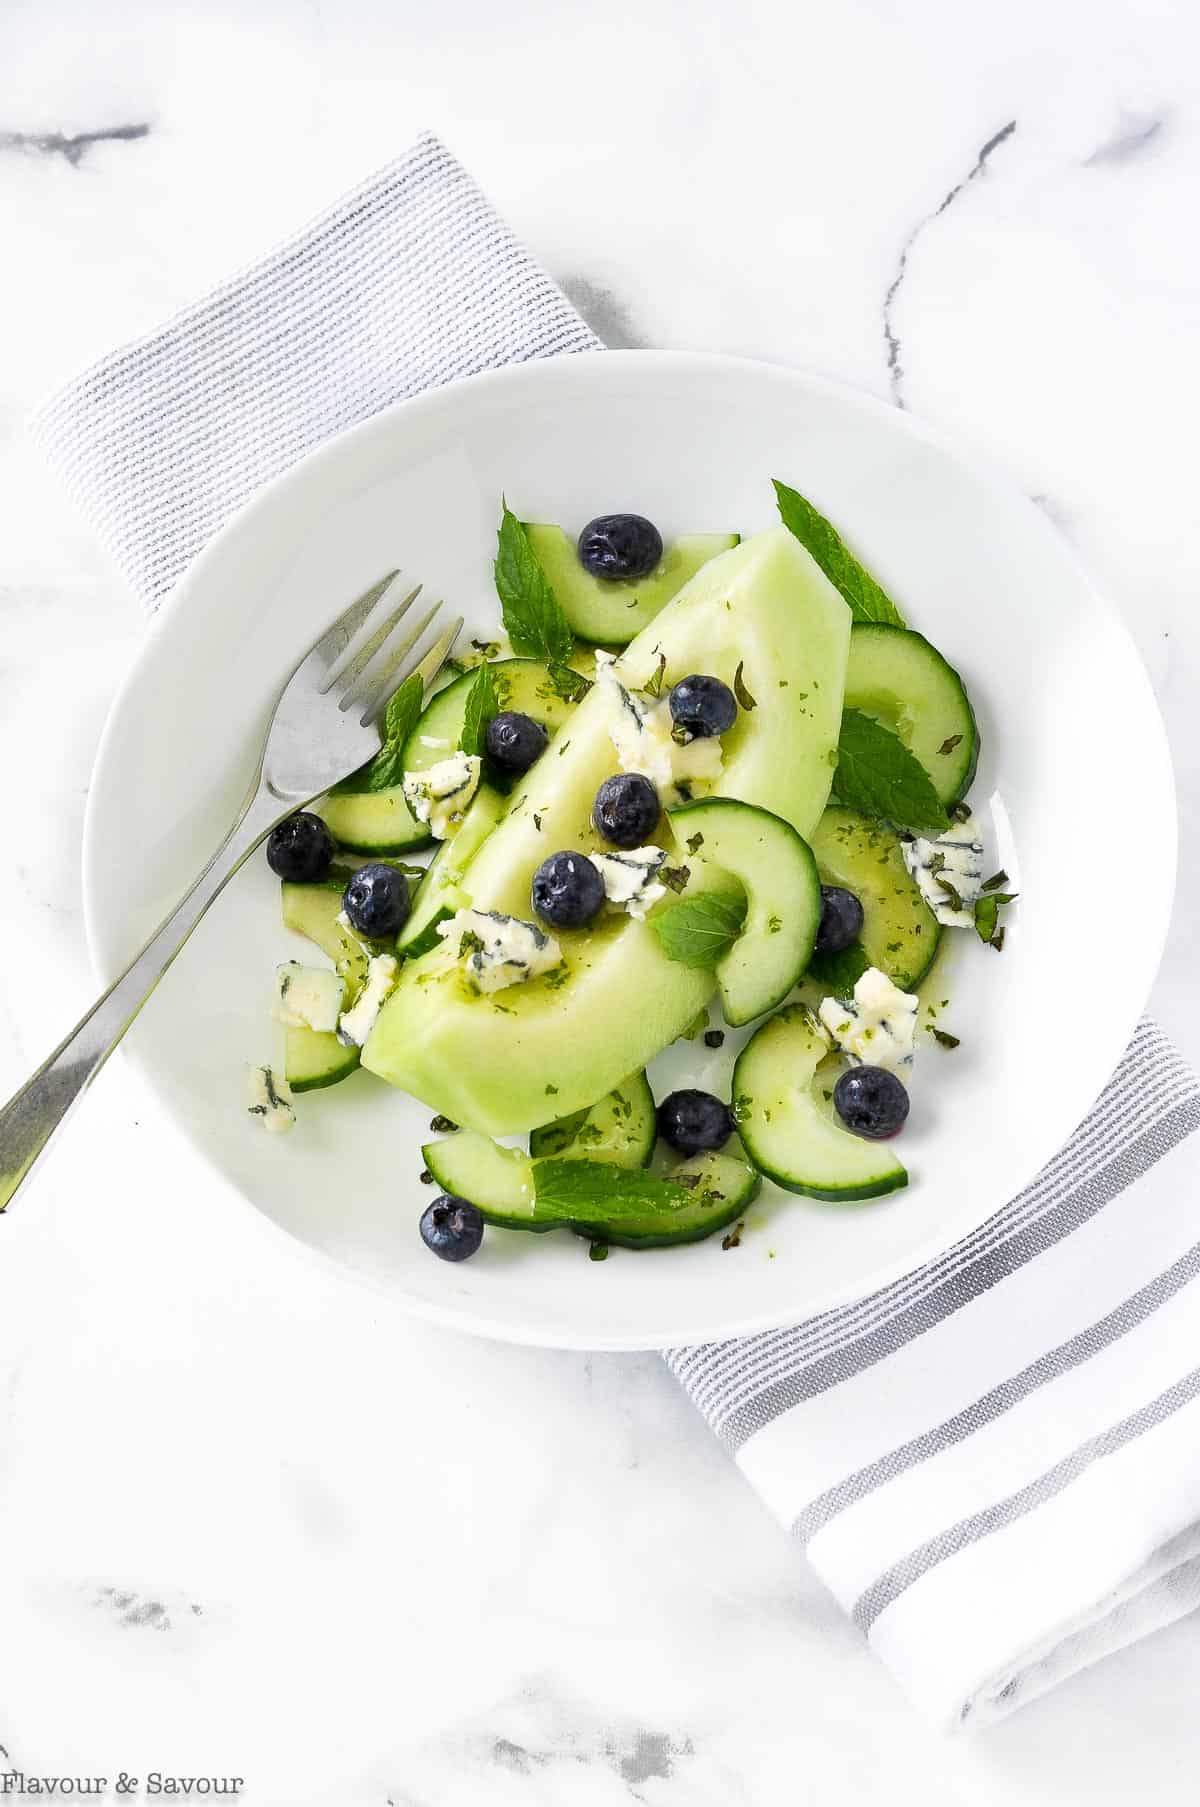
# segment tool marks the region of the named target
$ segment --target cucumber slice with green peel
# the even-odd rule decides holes
[[[691,867],[716,867],[734,876],[746,894],[747,910],[743,928],[735,944],[716,965],[716,976],[726,1022],[737,1027],[775,1007],[787,996],[809,966],[822,909],[820,878],[812,850],[790,824],[768,811],[734,799],[712,798],[671,811],[671,825]]]
[[[397,937],[397,952],[413,960],[441,943],[436,926],[468,903],[461,884],[467,864],[504,815],[508,802],[490,785],[482,785],[469,806],[456,835],[440,845],[426,871],[408,919]]]
[[[448,758],[460,747],[467,702],[477,677],[477,670],[470,670],[437,693],[426,706],[406,740],[402,757],[405,771],[424,770]],[[489,661],[498,711],[513,711],[528,715],[552,734],[570,715],[576,703],[564,698],[553,682],[548,666],[540,660],[519,658]]]
[[[285,926],[305,936],[330,958],[346,986],[343,1009],[350,1009],[367,978],[369,958],[379,947],[359,937],[338,919],[342,912],[342,890],[337,884],[303,884],[284,882],[281,886],[282,917]]]
[[[659,1247],[699,1240],[728,1225],[744,1212],[760,1188],[759,1175],[743,1161],[724,1154],[703,1154],[681,1164],[663,1177],[677,1186],[669,1193],[647,1177],[647,1192],[660,1195],[651,1203],[613,1199],[611,1210],[604,1207],[603,1192],[613,1193],[613,1182],[599,1181],[598,1196],[573,1205],[550,1206],[538,1201],[536,1174],[539,1163],[521,1151],[503,1147],[486,1136],[462,1130],[453,1136],[425,1145],[422,1151],[428,1170],[443,1191],[474,1204],[487,1223],[502,1228],[538,1232],[564,1227],[588,1238],[632,1248]],[[554,1170],[577,1169],[583,1182],[603,1164],[586,1160],[554,1161]]]
[[[286,1027],[285,1033],[284,1075],[293,1092],[298,1093],[324,1088],[342,1081],[358,1068],[360,1052],[356,1046],[345,1046],[335,1034],[315,1031],[306,1027]]]
[[[646,1167],[653,1155],[657,1133],[655,1101],[644,1072],[636,1073],[591,1107],[536,1129],[530,1135],[530,1152],[533,1157],[583,1158],[631,1169]]]
[[[740,1219],[761,1191],[761,1177],[751,1164],[724,1153],[706,1153],[689,1158],[663,1175],[665,1181],[683,1185],[687,1190],[686,1202],[670,1210],[622,1211],[619,1215],[587,1221],[577,1217],[570,1226],[579,1236],[634,1250],[670,1247],[703,1240]]]
[[[912,991],[932,964],[943,931],[905,867],[899,837],[886,825],[840,805],[827,808],[810,841],[822,883],[846,888],[859,898],[864,910],[864,924],[858,941],[842,952],[834,955],[813,954],[808,976],[827,986],[831,995],[850,996],[857,978],[872,965],[885,973],[901,990]]]
[[[487,1223],[500,1227],[540,1232],[561,1227],[561,1219],[536,1217],[532,1159],[523,1150],[504,1147],[487,1136],[464,1128],[449,1137],[423,1145],[422,1156],[437,1185],[446,1193],[475,1205]]]
[[[418,821],[410,809],[400,784],[372,792],[331,794],[314,806],[314,812],[322,818],[341,847],[366,855],[379,855],[409,851],[429,844],[433,838],[427,824]]]
[[[762,1026],[745,1046],[735,1063],[732,1086],[733,1112],[745,1150],[756,1168],[785,1190],[812,1198],[836,1202],[874,1199],[907,1185],[907,1170],[883,1144],[858,1138],[840,1126],[832,1107],[818,1097],[813,1081],[818,1066],[828,1053],[828,1042],[805,1005],[787,1007]]]
[[[929,774],[941,802],[950,805],[966,795],[975,774],[980,749],[976,719],[960,676],[920,633],[884,624],[856,624],[852,630],[843,706],[862,711],[893,731]]]
[[[577,545],[560,526],[524,523],[529,543],[574,633],[583,640],[606,646],[623,646],[633,639],[697,571],[719,554],[741,543],[739,534],[701,533],[683,536],[666,546],[659,566],[644,579],[625,581],[601,580],[585,570],[578,557]]]

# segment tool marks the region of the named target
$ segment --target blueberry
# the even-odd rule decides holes
[[[660,816],[660,802],[654,785],[649,778],[639,773],[622,773],[605,780],[597,792],[593,807],[592,819],[597,832],[607,841],[618,848],[629,849],[644,845],[655,829]]]
[[[727,1105],[710,1093],[694,1089],[682,1089],[670,1093],[657,1107],[658,1133],[676,1150],[687,1155],[720,1149],[732,1134],[733,1120]]]
[[[643,516],[627,513],[596,517],[583,529],[578,542],[578,555],[585,569],[595,577],[611,581],[634,580],[647,576],[656,568],[663,556],[663,540],[657,528]]]
[[[477,1251],[483,1238],[484,1220],[475,1205],[455,1196],[442,1194],[422,1212],[419,1224],[420,1234],[426,1246],[441,1259],[455,1262],[467,1259]]]
[[[673,721],[696,737],[715,737],[726,731],[736,719],[738,708],[733,692],[720,680],[710,675],[694,674],[684,678],[674,685],[669,694],[669,705]]]
[[[834,1087],[833,1101],[838,1114],[847,1128],[857,1135],[870,1139],[885,1139],[898,1134],[909,1114],[910,1102],[905,1086],[893,1072],[878,1067],[860,1066],[844,1072]]]
[[[580,928],[593,920],[605,903],[605,890],[603,880],[595,865],[583,853],[565,850],[553,854],[544,860],[533,877],[531,894],[533,911],[544,921],[555,928]]]
[[[326,876],[333,859],[334,843],[331,833],[321,818],[309,812],[298,812],[277,825],[268,836],[266,850],[268,865],[284,881],[308,883],[318,882]]]
[[[548,743],[548,736],[544,727],[526,714],[513,711],[504,711],[492,718],[486,729],[485,746],[487,755],[502,772],[515,776],[524,774],[541,755]]]
[[[405,874],[384,863],[366,864],[354,873],[343,894],[343,909],[353,929],[369,939],[384,939],[396,934],[408,917],[410,906],[408,883]]]
[[[821,885],[822,907],[821,916],[815,942],[815,953],[832,954],[843,951],[859,938],[864,922],[863,905],[855,894],[842,887]]]

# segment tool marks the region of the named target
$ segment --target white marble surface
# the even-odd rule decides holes
[[[1172,734],[1182,797],[1183,853],[1177,920],[1153,1007],[1195,1059],[1200,905],[1196,471],[1200,23],[1176,0],[1012,0],[999,10],[940,0],[613,0],[593,19],[547,0],[432,8],[413,0],[203,6],[170,0],[7,0],[0,21],[0,768],[5,772],[0,907],[0,1092],[7,1092],[89,1000],[79,896],[79,837],[91,763],[107,705],[140,642],[140,616],[21,439],[27,405],[74,366],[183,303],[387,158],[423,123],[442,134],[614,343],[717,347],[820,368],[897,399],[995,453],[1053,515],[1125,608],[1156,682]],[[592,1806],[770,1807],[784,1799],[949,1804],[1191,1802],[1200,1752],[1200,1626],[1187,1621],[1099,1667],[980,1739],[947,1744],[922,1727],[651,1357],[585,1357],[493,1347],[381,1315],[335,1277],[283,1256],[203,1176],[116,1063],[50,1165],[0,1230],[0,1745],[22,1770],[242,1775],[258,1807]],[[1130,883],[1098,857],[1095,890]]]

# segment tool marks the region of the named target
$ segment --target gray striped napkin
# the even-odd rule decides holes
[[[919,1706],[947,1726],[994,1718],[1107,1652],[1188,1611],[1200,1598],[1200,1328],[1188,1284],[1200,1268],[1191,1201],[1197,1168],[1178,1146],[1200,1120],[1200,1086],[1154,1027],[1144,1024],[1091,1117],[1028,1190],[948,1253],[880,1293],[791,1329],[667,1354],[670,1365],[772,1511],[796,1533],[818,1571]],[[43,407],[34,430],[133,588],[152,608],[218,527],[255,489],[333,434],[397,400],[491,366],[598,346],[597,339],[441,145],[429,135],[288,244],[161,329],[95,365]]]
[[[399,401],[489,368],[601,346],[596,336],[514,236],[464,169],[431,134],[423,134],[412,148],[256,265],[244,269],[160,330],[101,360],[52,397],[34,416],[32,431],[129,584],[149,608],[159,601],[221,525],[255,490],[338,432]]]

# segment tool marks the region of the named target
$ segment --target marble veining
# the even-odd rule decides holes
[[[895,322],[895,306],[908,274],[909,259],[922,235],[931,224],[945,214],[968,186],[983,175],[994,152],[1014,135],[1017,129],[1017,122],[1014,118],[993,133],[982,145],[973,164],[964,177],[952,186],[937,206],[914,227],[902,244],[894,274],[885,293],[882,312],[882,322],[891,397],[898,407],[906,408],[901,340]]]
[[[99,144],[119,142],[133,142],[148,137],[152,129],[149,123],[139,122],[68,134],[58,131],[44,132],[0,131],[0,151],[15,151],[27,154],[63,158],[71,167],[79,168],[87,152]]]

